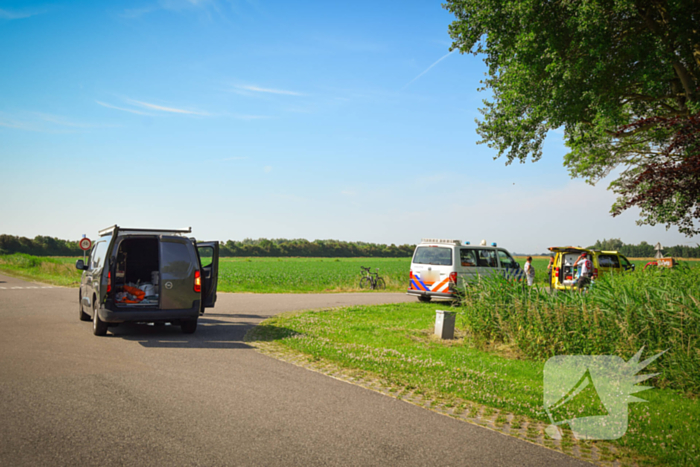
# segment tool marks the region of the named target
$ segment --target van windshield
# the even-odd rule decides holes
[[[413,263],[420,264],[424,264],[448,266],[452,266],[452,249],[443,247],[418,247],[414,255]]]

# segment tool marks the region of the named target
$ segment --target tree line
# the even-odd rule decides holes
[[[599,239],[590,249],[618,251],[628,257],[654,257],[656,253],[655,246],[643,241],[639,245],[625,244],[619,239],[605,239],[601,241]],[[667,247],[662,245],[664,256],[680,258],[700,258],[700,245],[695,246],[679,245]]]
[[[416,245],[392,245],[358,242],[348,242],[336,240],[321,240],[309,241],[305,239],[262,239],[229,240],[220,244],[220,256],[225,257],[372,257],[411,257]],[[79,256],[83,253],[76,241],[62,240],[57,238],[45,236],[38,236],[33,239],[3,234],[0,238],[0,254],[24,253],[36,256]]]
[[[44,236],[37,236],[33,239],[10,235],[2,234],[0,237],[0,254],[24,253],[36,256],[77,256],[82,255],[82,251],[79,247],[77,241],[64,240],[52,237]]]
[[[227,257],[411,257],[416,245],[391,245],[360,242],[350,242],[335,240],[321,240],[309,241],[305,239],[246,239],[242,241],[229,240],[220,244],[220,256]],[[36,256],[81,256],[82,252],[77,242],[45,236],[37,236],[33,239],[3,234],[0,237],[0,254],[24,253]],[[642,241],[639,245],[626,244],[618,238],[598,240],[588,248],[603,250],[615,250],[629,257],[653,257],[655,253],[654,245]],[[677,245],[663,248],[664,255],[681,258],[700,258],[700,246]]]
[[[305,239],[263,239],[246,239],[242,241],[236,241],[230,240],[220,245],[220,256],[229,257],[259,256],[266,257],[411,257],[416,245],[392,245],[358,242],[350,242],[335,240],[319,240],[309,241]]]

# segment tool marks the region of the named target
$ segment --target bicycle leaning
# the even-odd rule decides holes
[[[378,276],[379,268],[376,268],[376,272],[372,273],[370,267],[360,267],[365,273],[364,277],[361,278],[359,284],[360,289],[382,290],[386,289],[386,285],[384,279]]]

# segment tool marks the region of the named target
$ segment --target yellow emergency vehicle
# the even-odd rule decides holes
[[[552,266],[550,288],[560,290],[566,290],[574,288],[580,272],[573,264],[581,254],[585,252],[591,260],[593,265],[592,278],[594,280],[605,274],[616,273],[621,273],[627,271],[633,271],[636,267],[625,256],[616,251],[611,251],[595,250],[578,247],[569,246],[567,247],[551,247],[548,249],[554,253],[554,261]]]

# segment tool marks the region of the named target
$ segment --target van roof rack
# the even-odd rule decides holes
[[[108,227],[97,232],[100,237],[110,234],[116,230],[121,233],[122,232],[136,233],[153,234],[173,234],[180,235],[189,233],[193,232],[191,227],[179,229],[158,229],[136,228],[124,228],[119,226],[115,224],[115,225]]]
[[[443,239],[437,239],[423,238],[420,243],[436,243],[451,244],[460,245],[462,241],[451,239],[453,240]]]

